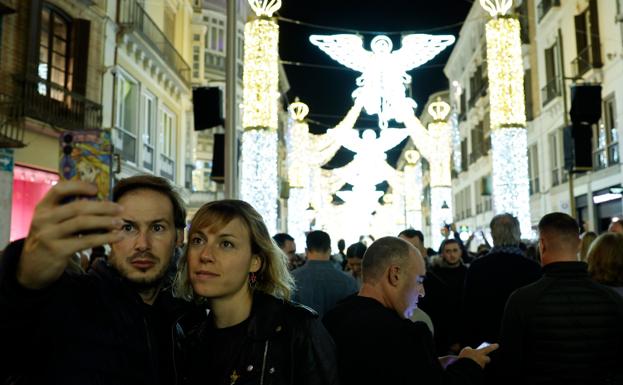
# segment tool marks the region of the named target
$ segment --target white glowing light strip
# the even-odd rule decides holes
[[[278,99],[279,95],[278,88],[278,50],[279,28],[276,22],[270,19],[261,18],[248,22],[245,27],[244,61],[243,84],[243,109],[242,126],[246,129],[262,128],[276,130],[278,126]]]
[[[402,109],[405,104],[412,108],[416,107],[416,102],[406,96],[406,86],[410,84],[411,78],[406,71],[416,68],[430,60],[448,46],[454,43],[454,37],[449,35],[439,36],[420,34],[412,34],[403,36],[401,49],[394,51],[391,39],[384,35],[376,36],[371,43],[371,51],[364,49],[362,37],[355,35],[342,34],[329,36],[315,35],[310,36],[311,43],[317,46],[335,60],[349,68],[362,73],[356,82],[358,87],[352,94],[355,99],[362,104],[369,115],[379,115],[379,127],[387,129],[389,120],[394,119],[401,122]]]
[[[242,136],[242,142],[241,199],[251,204],[262,216],[271,235],[276,233],[278,192],[277,179],[277,132],[264,130],[246,130]]]
[[[450,163],[451,159],[451,130],[447,122],[433,123],[429,124],[429,133],[431,142],[434,143],[435,148],[434,151],[429,151],[428,158],[427,156],[430,165],[431,187],[447,187],[451,186],[451,167]]]
[[[307,188],[309,184],[310,172],[309,160],[311,157],[308,147],[308,142],[309,130],[308,125],[304,122],[295,121],[291,126],[286,139],[288,149],[287,158],[289,184],[291,188]]]
[[[520,35],[520,25],[518,19],[505,17],[491,20],[486,24],[487,58],[489,79],[491,130],[495,130],[507,127],[525,127],[526,123],[524,87],[524,75]]]
[[[405,227],[411,227],[417,229],[422,229],[422,208],[421,204],[422,182],[422,163],[419,162],[415,165],[407,165],[404,169],[405,191],[405,209],[407,213],[407,223]]]
[[[443,237],[441,231],[445,224],[450,224],[453,222],[452,215],[452,192],[451,187],[431,187],[431,209],[430,207],[432,242],[431,247],[437,251],[444,238]],[[444,202],[448,207],[448,209],[442,209]]]
[[[593,203],[598,204],[614,200],[621,199],[623,196],[622,194],[607,193],[605,194],[593,196]]]
[[[459,122],[459,115],[456,111],[452,113],[451,118],[452,154],[453,160],[452,158],[453,168],[457,173],[461,171],[461,142]]]
[[[288,232],[295,240],[297,246],[301,251],[304,246],[306,238],[305,233],[309,230],[310,220],[309,216],[307,214],[307,210],[309,203],[309,195],[307,189],[293,188],[289,190],[288,209],[288,216],[287,220],[288,226]]]
[[[492,159],[493,169],[492,173],[493,187],[493,204],[495,213],[511,213],[518,218],[523,239],[533,237],[532,231],[530,213],[528,167],[527,142],[527,130],[523,128],[508,128],[491,132],[492,146]]]

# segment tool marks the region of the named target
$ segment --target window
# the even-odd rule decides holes
[[[197,45],[193,45],[193,56],[192,60],[193,68],[193,76],[194,78],[198,78],[200,73],[200,47]]]
[[[618,136],[616,121],[616,105],[614,96],[610,96],[603,101],[603,111],[602,120],[595,127],[596,132],[594,136],[594,163],[596,169],[602,169],[619,163]]]
[[[467,171],[469,162],[468,161],[468,146],[467,139],[463,139],[461,142],[461,171]]]
[[[533,106],[532,85],[532,81],[531,70],[527,69],[524,73],[524,83],[525,101],[525,105],[526,117],[527,121],[532,121],[534,118]]]
[[[149,171],[154,171],[154,135],[156,126],[156,98],[150,93],[146,91],[142,94],[143,104],[142,129],[142,166]]]
[[[225,20],[220,17],[211,16],[209,20],[207,31],[206,42],[206,48],[210,51],[214,53],[225,54]]]
[[[540,191],[539,166],[538,154],[538,150],[537,144],[531,145],[528,150],[528,155],[529,177],[529,189],[530,195],[541,192]]]
[[[38,93],[60,101],[64,99],[64,89],[71,90],[71,69],[69,57],[70,55],[70,41],[71,23],[70,19],[55,8],[44,4],[41,10],[41,23],[39,45],[39,62],[37,70],[38,77],[45,81],[39,83],[37,87]]]
[[[122,159],[136,164],[136,145],[137,131],[138,103],[137,84],[126,75],[122,73],[117,73],[116,106],[116,117],[115,121],[116,131],[116,135],[113,141],[116,148],[121,154]]]
[[[598,68],[602,67],[600,41],[597,8],[597,0],[590,0],[589,5],[585,11],[575,16],[576,45],[577,53],[577,57],[572,62],[576,76],[581,76],[592,68]]]
[[[559,136],[558,132],[554,132],[549,135],[549,140],[550,160],[552,177],[551,186],[553,187],[559,185],[561,182],[561,178],[562,170],[560,157],[562,152],[559,149]]]
[[[159,141],[160,157],[160,175],[173,181],[175,176],[176,140],[176,118],[173,112],[164,106],[161,110],[160,133]]]
[[[545,49],[544,53],[545,63],[545,78],[546,82],[545,86],[542,90],[542,102],[544,106],[556,97],[561,95],[561,91],[558,67],[558,44],[554,43],[550,48]]]
[[[193,34],[193,41],[200,41],[200,34]]]

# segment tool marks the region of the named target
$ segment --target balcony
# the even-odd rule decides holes
[[[542,105],[545,106],[556,97],[561,96],[561,88],[560,79],[557,77],[549,80],[547,84],[541,89]]]
[[[101,129],[102,113],[102,106],[80,95],[49,81],[34,77],[15,76],[15,80],[22,91],[21,107],[23,115],[57,127],[69,130],[92,130]]]
[[[573,61],[571,62],[575,77],[580,77],[590,70],[594,68],[602,68],[601,58],[593,58],[594,53],[593,48],[589,46],[583,49]],[[598,49],[597,52],[601,52]]]
[[[537,9],[537,13],[538,21],[540,22],[545,16],[553,7],[557,7],[560,6],[560,0],[541,0],[541,1],[538,5]]]
[[[174,69],[187,86],[190,84],[191,76],[191,68],[182,57],[153,20],[149,16],[136,0],[121,0],[119,7],[119,24],[123,27],[135,31],[140,34],[170,67]]]
[[[20,148],[25,146],[24,139],[24,127],[20,119],[22,115],[20,103],[10,96],[0,92],[0,148]]]

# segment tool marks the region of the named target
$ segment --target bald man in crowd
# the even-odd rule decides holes
[[[349,297],[340,303],[324,317],[325,326],[333,337],[338,349],[338,369],[342,385],[390,384],[394,385],[419,384],[478,384],[482,382],[482,369],[489,361],[488,354],[497,348],[497,344],[481,349],[464,348],[457,357],[441,360],[437,357],[432,336],[427,326],[421,322],[411,322],[408,318],[417,307],[418,299],[424,295],[423,281],[426,274],[425,263],[419,251],[407,241],[394,237],[385,237],[375,241],[367,250],[362,261],[363,284],[358,295]]]

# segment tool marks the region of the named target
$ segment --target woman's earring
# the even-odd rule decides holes
[[[250,272],[248,282],[249,280],[249,285],[251,288],[255,288],[257,281],[257,276],[255,272]]]

